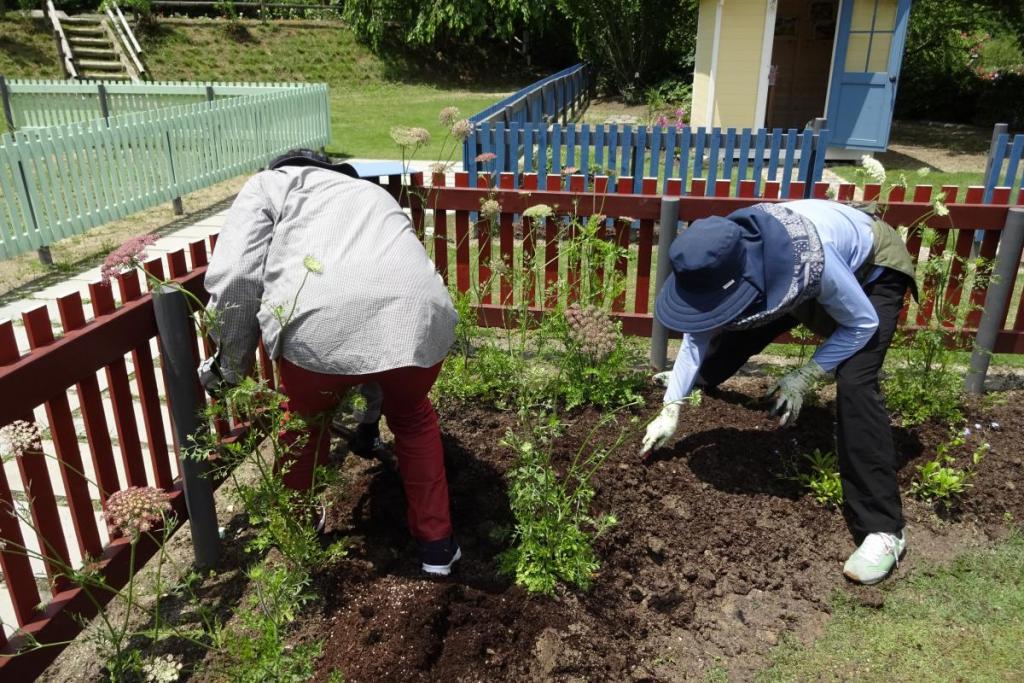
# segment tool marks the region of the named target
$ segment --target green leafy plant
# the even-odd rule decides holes
[[[810,472],[797,475],[797,481],[811,493],[817,502],[827,507],[834,508],[841,506],[843,501],[843,494],[838,465],[838,460],[835,452],[825,452],[815,449],[812,453],[806,454],[804,458],[810,466]]]
[[[928,502],[936,503],[945,510],[950,509],[972,485],[978,467],[991,447],[988,443],[981,443],[970,454],[968,462],[965,467],[957,467],[955,452],[964,446],[966,440],[963,432],[954,431],[949,441],[938,446],[935,458],[917,467],[918,474],[911,486],[911,494]]]
[[[592,483],[593,476],[625,438],[625,431],[611,445],[595,448],[590,445],[596,431],[615,422],[615,415],[609,415],[594,427],[565,470],[561,473],[552,462],[551,450],[559,433],[558,421],[553,418],[543,425],[534,429],[532,439],[524,439],[510,432],[504,442],[516,452],[516,463],[508,474],[510,506],[515,518],[515,527],[512,536],[514,545],[500,556],[502,571],[514,576],[517,583],[531,592],[552,594],[560,581],[587,590],[600,563],[593,546],[594,540],[616,524],[616,517],[608,513],[595,516],[590,509],[595,493]]]

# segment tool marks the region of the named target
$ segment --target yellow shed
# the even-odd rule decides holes
[[[910,9],[910,0],[700,0],[693,89],[692,126],[735,128],[804,128],[820,117],[831,132],[831,145],[838,150],[883,150],[887,146]]]

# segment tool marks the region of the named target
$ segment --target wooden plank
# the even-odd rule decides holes
[[[499,220],[499,250],[501,263],[500,274],[500,300],[503,305],[514,306],[513,293],[513,284],[511,275],[514,264],[514,213],[502,211]],[[499,186],[503,189],[509,190],[514,189],[515,182],[514,173],[502,173],[499,180]]]
[[[559,294],[557,286],[559,275],[559,262],[560,258],[558,225],[556,221],[562,220],[557,216],[551,216],[546,219],[545,232],[545,258],[544,281],[544,299],[546,307],[553,308],[557,306]],[[561,189],[561,177],[549,174],[546,179],[546,190],[551,191],[557,191]]]
[[[538,273],[536,257],[537,228],[533,219],[523,216],[522,221],[523,236],[522,240],[524,281],[523,285],[522,300],[527,306],[536,306],[540,304],[537,283]],[[528,192],[535,191],[538,186],[538,179],[535,173],[524,174],[522,186],[524,190]]]
[[[59,468],[78,545],[83,555],[98,556],[102,547],[93,511],[88,479],[86,478],[69,401],[66,392],[54,396],[44,404]],[[48,308],[44,306],[25,313],[23,317],[30,348],[33,353],[45,353],[45,348],[55,341],[49,317]]]
[[[123,355],[107,364],[106,372],[116,431],[128,486],[146,486],[147,482],[143,465],[139,433],[136,423],[126,364]],[[90,294],[93,310],[97,323],[115,312],[111,288],[103,285],[90,285]]]
[[[465,210],[455,210],[456,245],[456,288],[458,292],[463,293],[469,292],[471,287],[470,276],[470,259],[469,244],[470,240],[469,219],[469,212]],[[455,186],[465,188],[469,186],[469,175],[465,172],[457,172],[454,178]]]
[[[105,505],[106,501],[110,494],[120,489],[110,436],[97,377],[94,373],[83,378],[75,384],[79,407],[84,425],[101,502]],[[66,333],[82,329],[86,324],[81,297],[78,291],[57,300],[62,325]]]
[[[19,627],[28,623],[36,617],[35,609],[41,600],[29,560],[23,552],[25,543],[18,520],[14,512],[15,505],[3,466],[0,469],[0,538],[6,539],[6,544],[0,547],[0,565]],[[0,367],[13,363],[19,358],[19,354],[12,321],[2,321],[0,325]]]

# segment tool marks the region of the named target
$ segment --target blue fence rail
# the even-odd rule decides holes
[[[465,144],[478,153],[465,161],[473,185],[478,174],[514,173],[517,188],[523,173],[538,173],[542,184],[548,174],[582,173],[588,177],[588,187],[595,175],[628,176],[633,178],[635,192],[639,193],[644,176],[659,178],[659,191],[664,191],[665,179],[680,178],[684,192],[690,180],[696,178],[707,179],[707,195],[715,194],[717,180],[732,180],[736,192],[742,180],[753,180],[759,194],[763,180],[779,180],[786,197],[791,181],[804,181],[808,192],[822,176],[830,134],[828,130],[735,129],[615,125],[503,124],[478,125]]]
[[[1011,191],[1016,190],[1020,191],[1024,190],[1024,134],[1011,135],[1006,130],[1005,125],[1000,124],[995,130],[986,172],[985,183],[985,202],[990,202],[996,187],[1009,187]]]

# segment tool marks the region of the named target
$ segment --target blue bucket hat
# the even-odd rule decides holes
[[[655,316],[666,327],[686,333],[699,333],[723,327],[738,329],[764,324],[788,312],[805,300],[817,295],[823,263],[821,244],[814,227],[800,216],[777,204],[761,204],[734,212],[726,217],[713,216],[695,221],[674,240],[668,252],[672,270],[656,299]]]

